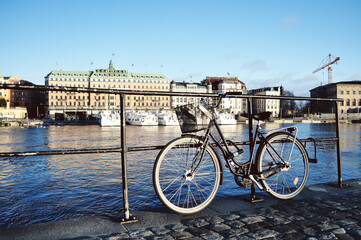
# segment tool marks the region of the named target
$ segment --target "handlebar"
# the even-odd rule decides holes
[[[225,98],[227,94],[226,92],[222,92],[222,91],[218,93],[219,97],[217,104],[212,106],[208,105],[204,100],[204,98],[200,98],[202,99],[200,100],[203,105],[208,109],[217,108],[221,102],[221,101],[224,96]]]
[[[220,105],[222,98],[226,97],[228,95],[232,95],[236,96],[239,95],[243,95],[243,93],[241,92],[232,92],[226,93],[228,92],[222,92],[222,91],[218,93],[219,97],[217,104],[212,106],[208,105],[204,100],[204,98],[200,98],[202,99],[200,100],[203,105],[204,106],[208,109],[216,108]]]

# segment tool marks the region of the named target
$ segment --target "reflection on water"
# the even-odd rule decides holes
[[[0,228],[49,221],[53,221],[85,216],[96,215],[120,216],[122,208],[121,165],[119,152],[105,154],[91,154],[29,157],[0,159]],[[120,147],[120,128],[102,128],[98,126],[52,126],[48,128],[0,128],[0,152],[87,148]],[[161,205],[154,192],[152,182],[152,167],[158,151],[145,151],[127,153],[130,203],[131,210]],[[361,124],[356,124],[340,124],[343,175],[343,179],[361,178],[360,150],[361,146]],[[142,146],[163,145],[181,134],[179,127],[147,127],[127,126],[127,146]],[[310,164],[310,175],[308,184],[337,181],[336,146],[334,142],[317,143],[318,164]],[[331,124],[296,124],[299,128],[299,138],[330,138],[335,137],[335,126]],[[248,125],[242,124],[221,127],[225,136],[235,141],[248,141]],[[249,193],[249,189],[235,188],[233,177],[229,172],[225,171],[223,184],[220,188],[217,197]],[[288,126],[293,124],[282,124],[268,123],[263,126],[265,130]],[[238,157],[246,160],[249,155],[248,146],[244,146],[245,153]]]

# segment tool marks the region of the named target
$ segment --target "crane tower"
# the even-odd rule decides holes
[[[338,64],[338,62],[340,59],[340,57],[339,57],[332,59],[332,55],[330,53],[328,57],[328,61],[328,62],[325,62],[325,60],[327,61],[327,57],[325,58],[321,64],[323,64],[322,66],[313,71],[313,73],[315,73],[327,67],[328,67],[328,82],[329,84],[332,83],[332,69],[331,65],[335,63]]]

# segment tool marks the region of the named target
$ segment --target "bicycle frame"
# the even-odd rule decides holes
[[[233,158],[234,156],[230,149],[230,147],[220,128],[220,127],[216,121],[215,112],[211,110],[212,118],[209,123],[205,133],[203,137],[203,142],[199,153],[195,157],[191,166],[192,172],[196,171],[205,153],[206,146],[209,144],[210,138],[214,143],[221,151],[224,159],[227,163],[228,168],[233,175],[239,177],[243,177],[251,179],[262,191],[263,188],[254,177],[253,175],[260,176],[258,175],[266,173],[261,173],[255,172],[254,168],[255,164],[255,152],[258,139],[261,143],[263,142],[269,145],[271,149],[279,158],[285,164],[289,159],[285,160],[281,157],[279,153],[269,144],[265,136],[260,131],[260,121],[258,121],[255,130],[253,141],[251,147],[251,153],[247,162],[241,164],[236,162]],[[265,134],[270,134],[281,131],[285,130],[294,129],[295,133],[292,147],[291,151],[292,153],[295,142],[298,130],[296,126],[287,127],[275,129],[265,132]],[[242,173],[237,173],[232,167],[232,166],[241,168],[246,170],[246,174]],[[211,130],[214,126],[220,138],[218,141],[215,136],[211,132]],[[269,176],[275,174],[277,169],[271,169],[267,171],[271,172]],[[195,160],[198,159],[200,151],[201,152],[201,156],[198,162]],[[289,157],[292,155],[290,153]]]

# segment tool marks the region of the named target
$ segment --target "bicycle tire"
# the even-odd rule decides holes
[[[208,206],[215,196],[219,187],[221,179],[221,167],[217,153],[211,146],[207,145],[203,160],[194,174],[190,174],[190,163],[196,154],[197,148],[204,142],[196,136],[185,136],[174,140],[168,143],[161,151],[158,155],[153,168],[153,183],[155,191],[162,203],[172,211],[182,214],[193,214],[202,210]]]
[[[300,193],[306,184],[309,173],[309,164],[307,152],[301,142],[291,134],[286,132],[276,132],[266,137],[266,141],[261,144],[257,152],[257,169],[260,174],[260,182],[265,188],[270,195],[279,199],[289,199],[294,197]],[[279,157],[283,158],[286,163],[285,165]],[[293,146],[293,140],[295,144]]]

